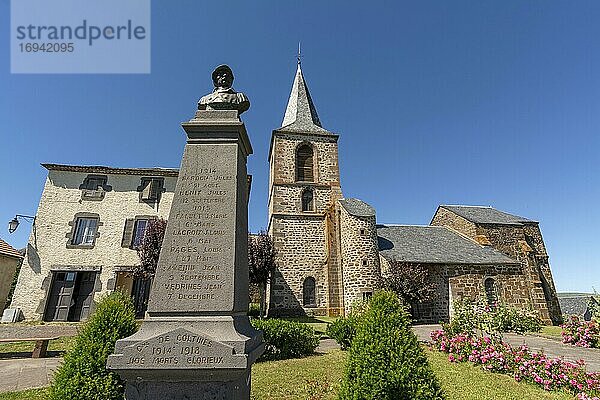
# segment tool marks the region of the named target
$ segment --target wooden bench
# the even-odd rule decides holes
[[[31,341],[35,342],[35,346],[32,354],[32,358],[45,358],[49,341],[57,339],[60,337],[26,337],[24,338],[0,338],[0,343],[19,342],[26,342]]]

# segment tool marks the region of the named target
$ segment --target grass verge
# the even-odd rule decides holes
[[[18,342],[0,343],[0,359],[7,353],[30,353],[33,351],[35,344],[32,340],[27,342]],[[74,344],[75,337],[61,337],[61,338],[54,340],[49,341],[48,347],[48,351],[53,352],[64,352],[68,350]]]
[[[562,341],[562,334],[561,336],[562,328],[559,326],[543,326],[541,331],[538,333],[534,333],[534,336],[535,335],[551,339],[559,340]]]

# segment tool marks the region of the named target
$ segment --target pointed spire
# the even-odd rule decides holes
[[[317,112],[311,97],[302,72],[301,65],[301,60],[300,45],[299,43],[297,69],[281,128],[280,129],[303,132],[313,132],[328,133],[328,131],[322,128]]]

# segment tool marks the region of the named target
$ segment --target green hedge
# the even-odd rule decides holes
[[[332,323],[328,324],[326,332],[327,336],[335,340],[340,346],[342,350],[346,350],[350,348],[351,344],[356,332],[359,320],[359,318],[351,314],[347,317],[339,317]]]
[[[130,297],[119,292],[115,292],[100,301],[97,305],[96,310],[90,318],[81,328],[74,346],[65,356],[63,363],[55,375],[50,391],[49,400],[123,400],[124,386],[118,375],[106,369],[106,362],[108,355],[112,353],[117,340],[133,334],[137,329],[133,304]]]
[[[265,353],[261,356],[260,360],[277,360],[300,357],[313,354],[320,341],[315,334],[314,329],[308,325],[297,322],[278,319],[266,319],[262,320],[256,319],[252,319],[252,324],[255,328],[263,331],[265,344]]]
[[[443,393],[423,351],[411,330],[409,316],[394,293],[386,291],[379,291],[373,296],[367,309],[360,318],[356,334],[351,345],[344,379],[341,386],[339,398],[343,400],[433,400],[444,399]]]

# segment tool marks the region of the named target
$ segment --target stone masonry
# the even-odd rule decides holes
[[[340,208],[341,245],[344,297],[344,303],[346,310],[350,310],[354,302],[368,299],[379,285],[380,281],[380,263],[377,242],[377,235],[375,210],[362,201],[354,199],[339,200]]]
[[[505,286],[505,293],[522,293],[524,285],[527,289],[518,303],[529,306],[538,311],[544,322],[558,324],[561,319],[560,309],[545,247],[538,222],[500,212],[488,207],[440,206],[433,217],[431,225],[447,226],[479,242],[490,246],[518,261],[522,267],[522,274],[519,284],[514,283],[510,286]]]

